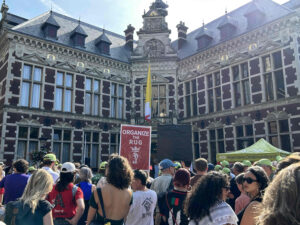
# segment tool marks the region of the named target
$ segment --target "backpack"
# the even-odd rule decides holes
[[[23,203],[19,200],[15,201],[12,201],[6,204],[6,206],[4,218],[4,222],[8,225],[16,225],[16,218],[20,210],[22,206],[23,208]]]
[[[64,205],[62,196],[60,192],[59,191],[56,197],[55,196],[54,208],[56,204],[55,204],[57,200],[59,201],[59,205],[63,208],[64,208]],[[75,196],[77,192],[78,188],[78,186],[74,185],[73,184],[72,191],[72,200],[75,205],[76,203]]]

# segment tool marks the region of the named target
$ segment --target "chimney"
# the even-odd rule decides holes
[[[180,21],[180,23],[176,26],[178,31],[178,50],[180,50],[186,41],[187,33],[188,27],[186,27],[184,22]]]
[[[134,39],[133,37],[135,28],[130,24],[126,27],[128,28],[124,31],[126,39],[126,43],[125,45],[132,53],[133,49],[133,43]]]

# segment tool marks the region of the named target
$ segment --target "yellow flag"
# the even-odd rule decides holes
[[[145,120],[150,121],[151,121],[151,108],[152,92],[151,75],[150,63],[148,69],[147,84],[146,91],[145,108]]]

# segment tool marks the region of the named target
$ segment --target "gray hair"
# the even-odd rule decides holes
[[[91,179],[93,175],[91,169],[87,167],[82,167],[79,172],[79,174],[81,181],[85,181],[89,182]]]

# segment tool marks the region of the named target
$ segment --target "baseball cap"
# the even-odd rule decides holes
[[[28,168],[28,172],[31,172],[37,170],[34,166],[32,166]]]
[[[271,166],[272,168],[272,164],[271,160],[267,159],[260,159],[257,164],[258,165],[262,165],[263,167],[263,165],[267,166]]]
[[[56,155],[51,153],[47,154],[46,154],[43,159],[44,161],[48,160],[54,162],[57,160],[56,157]]]
[[[76,170],[76,168],[74,164],[70,162],[66,162],[62,164],[61,173],[66,173],[75,172]]]
[[[162,170],[172,167],[176,167],[177,165],[173,163],[170,159],[165,159],[161,161],[159,165],[159,169]]]
[[[102,163],[101,161],[99,168],[101,169],[105,169],[108,164],[108,162],[107,161],[103,161]]]
[[[250,161],[248,160],[243,160],[242,164],[245,166],[250,167],[252,165]]]
[[[183,168],[181,168],[176,171],[176,172],[173,180],[175,184],[178,183],[176,184],[181,184],[182,186],[189,185],[190,181],[190,174],[188,170]]]
[[[220,171],[222,168],[222,166],[220,165],[216,165],[214,168],[215,171]]]
[[[208,163],[208,170],[206,171],[210,172],[208,171],[213,171],[215,167],[212,163]]]
[[[276,161],[279,162],[284,159],[283,158],[283,156],[282,158],[279,154],[277,157],[276,155]]]
[[[176,164],[175,168],[178,169],[182,167],[180,162],[176,161],[173,163]]]
[[[230,169],[225,167],[225,168],[222,169],[222,172],[228,175],[230,175]]]
[[[229,166],[229,162],[225,160],[221,161],[220,164],[224,167],[225,167]]]

